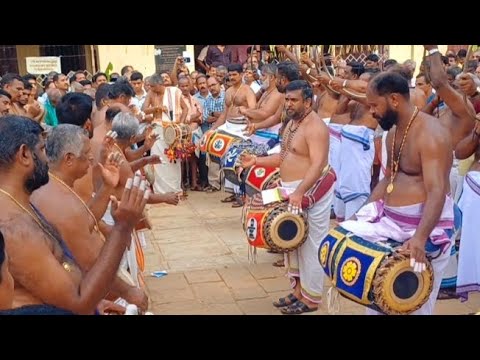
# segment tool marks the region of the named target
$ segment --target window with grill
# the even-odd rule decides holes
[[[62,73],[66,74],[71,71],[82,70],[86,70],[85,45],[40,45],[40,56],[61,56],[61,65]]]
[[[18,73],[18,67],[16,45],[0,45],[0,76],[10,72],[11,73]]]

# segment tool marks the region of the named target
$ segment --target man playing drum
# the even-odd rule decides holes
[[[283,314],[298,314],[317,310],[322,297],[324,273],[318,262],[317,253],[320,242],[328,232],[329,225],[330,209],[333,198],[333,187],[335,180],[334,172],[328,166],[329,135],[327,126],[312,109],[313,93],[312,89],[306,81],[296,80],[287,85],[286,89],[285,106],[288,117],[291,119],[286,125],[280,154],[257,158],[250,155],[243,155],[242,160],[242,166],[249,167],[254,165],[269,167],[279,167],[282,180],[281,186],[292,191],[289,197],[289,211],[295,214],[304,211],[308,211],[308,220],[309,232],[306,242],[296,250],[285,254],[285,264],[294,289],[293,293],[273,303],[275,307],[282,307]]]
[[[340,226],[367,241],[375,242],[390,239],[403,243],[402,249],[410,252],[410,265],[418,274],[426,270],[427,256],[431,259],[434,275],[433,289],[427,302],[419,309],[411,314],[432,314],[444,271],[447,265],[450,253],[451,241],[449,235],[453,227],[453,200],[447,195],[449,188],[449,173],[452,161],[452,139],[449,128],[430,115],[422,112],[412,104],[407,80],[397,73],[387,72],[376,77],[370,82],[367,91],[367,101],[373,116],[378,120],[381,127],[387,131],[395,126],[394,131],[389,131],[386,142],[388,156],[386,177],[382,179],[373,191],[366,205],[356,213],[357,220],[344,221]],[[366,313],[375,314],[375,311],[368,309]]]

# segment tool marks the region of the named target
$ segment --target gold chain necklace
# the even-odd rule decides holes
[[[257,104],[257,108],[258,110],[263,102],[265,102],[270,95],[275,89],[274,87],[273,89],[265,92],[259,100],[259,102]]]
[[[4,190],[0,188],[0,193],[1,193],[5,195],[9,198],[20,208],[30,216],[37,224],[42,230],[45,233],[52,239],[56,242],[58,242],[58,239],[54,236],[53,236],[49,230],[45,228],[37,216],[36,216],[16,200],[11,194]],[[71,265],[67,262],[63,262],[62,265],[64,269],[68,272],[72,272],[72,268]]]
[[[392,144],[391,155],[391,171],[390,182],[386,189],[388,194],[392,193],[394,189],[393,183],[395,178],[398,173],[398,169],[401,156],[402,150],[404,146],[409,129],[418,114],[419,110],[416,106],[414,112],[406,128],[398,154],[397,161],[394,160],[394,153],[396,138],[397,131],[397,127],[395,128],[394,137]]]
[[[95,224],[93,229],[98,233],[100,234],[98,222],[95,216],[91,210],[88,206],[78,194],[68,185],[62,180],[51,172],[49,172],[49,175],[54,179],[61,184],[71,192],[82,204],[93,219]]]
[[[285,137],[285,141],[282,141],[280,156],[282,163],[288,153],[291,149],[291,143],[296,133],[304,119],[309,115],[312,110],[310,109],[309,111],[308,109],[300,120],[295,120],[291,119],[290,121],[291,121],[290,125],[288,129],[288,132]],[[292,130],[294,122],[296,122],[296,127]]]

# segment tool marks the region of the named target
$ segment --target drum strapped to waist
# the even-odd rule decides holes
[[[328,277],[332,280],[332,284],[339,292],[343,296],[353,301],[383,313],[396,315],[409,314],[417,310],[427,302],[432,291],[434,279],[432,264],[427,260],[426,271],[415,273],[410,265],[410,257],[408,253],[399,251],[400,243],[392,241],[373,243],[354,235],[340,226],[333,228],[321,243],[318,255],[320,264]]]
[[[289,252],[294,250],[301,246],[306,240],[308,235],[308,223],[306,213],[295,215],[287,211],[288,202],[277,202],[263,205],[261,194],[256,194],[249,200],[244,209],[243,218],[243,226],[246,233],[248,242],[251,246],[276,250],[282,252]]]
[[[221,169],[226,179],[236,185],[241,185],[244,181],[245,178],[243,169],[241,166],[240,157],[244,154],[249,154],[257,156],[266,156],[268,149],[266,145],[256,144],[249,140],[244,140],[239,142],[235,142],[231,145],[226,153],[221,157]]]
[[[185,142],[190,142],[192,138],[192,130],[188,124],[178,123],[171,122],[163,127],[163,131],[164,139],[165,143],[169,146]]]
[[[233,143],[239,142],[243,139],[239,136],[234,135],[223,130],[215,130],[213,134],[209,134],[209,138],[208,143],[206,146],[206,151],[209,155],[211,160],[217,164],[221,164],[221,159],[228,150]]]
[[[248,196],[252,196],[264,190],[268,189],[273,188],[280,178],[280,173],[279,168],[265,167],[254,165],[242,173],[242,181],[245,182],[245,191]]]
[[[199,146],[201,152],[206,153],[209,145],[212,138],[212,135],[215,134],[215,130],[207,130],[200,139]]]

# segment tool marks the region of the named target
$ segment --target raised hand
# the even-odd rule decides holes
[[[152,126],[148,126],[145,133],[145,139],[144,144],[145,148],[150,149],[152,148],[156,140],[157,141],[159,139],[160,135],[158,133],[158,135],[154,133],[154,129]]]
[[[114,146],[116,137],[118,136],[116,132],[109,130],[105,136],[101,145],[100,152],[100,159],[99,163],[104,164],[105,164],[106,161],[108,157],[113,151]]]
[[[107,158],[104,165],[98,162],[100,169],[103,182],[108,186],[114,188],[118,185],[120,178],[120,168],[121,164],[125,161],[124,156],[118,152],[110,153],[110,154]]]
[[[151,191],[147,189],[145,180],[141,180],[140,176],[136,174],[133,180],[132,178],[127,179],[124,191],[120,202],[113,196],[111,197],[112,203],[112,215],[115,221],[115,224],[125,227],[125,231],[131,231],[141,219],[143,216],[143,211],[150,196]]]

